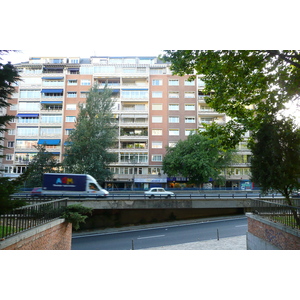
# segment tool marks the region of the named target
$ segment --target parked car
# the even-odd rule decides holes
[[[35,187],[35,189],[34,187],[30,193],[31,197],[41,197],[42,195],[42,187]]]
[[[292,197],[300,197],[300,191],[295,191],[292,193]]]
[[[159,197],[172,198],[170,197],[174,196],[176,195],[172,192],[167,191],[163,188],[152,188],[148,191],[145,191],[145,196],[150,198]]]

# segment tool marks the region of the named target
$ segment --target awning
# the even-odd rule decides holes
[[[61,104],[64,102],[62,101],[41,101],[41,104]]]
[[[41,93],[63,93],[63,89],[43,89],[42,88]]]
[[[61,80],[65,78],[63,77],[42,77],[42,79],[49,80]]]
[[[41,145],[45,144],[48,145],[59,145],[61,140],[59,139],[39,139],[38,144]]]
[[[120,89],[111,89],[107,88],[113,93],[119,93],[120,91]],[[99,92],[103,92],[105,90],[103,89],[99,89]]]
[[[39,117],[39,114],[18,114],[15,116],[23,118],[24,117],[31,117],[35,118]]]
[[[128,88],[122,88],[122,91],[148,91],[147,87],[146,89],[139,88],[137,89]]]

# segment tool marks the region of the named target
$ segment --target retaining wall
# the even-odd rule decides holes
[[[12,237],[6,239],[0,242],[0,250],[71,250],[72,227],[72,223],[66,223],[64,219],[58,219],[45,224],[26,231],[20,233]]]
[[[251,213],[247,213],[248,221],[247,244],[247,250],[300,250],[300,231],[284,225],[282,224],[273,222],[267,219]]]

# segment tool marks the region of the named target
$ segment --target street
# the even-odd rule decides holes
[[[176,224],[165,225],[161,227],[132,230],[119,232],[99,233],[73,236],[71,250],[129,250],[133,248],[136,250],[169,245],[173,245],[215,239],[219,236],[219,238],[232,237],[246,234],[247,228],[247,218],[242,216],[238,218],[234,218],[210,221],[205,221],[196,223]]]

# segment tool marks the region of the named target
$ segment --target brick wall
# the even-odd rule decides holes
[[[64,222],[64,219],[59,219],[19,234],[15,236],[0,242],[0,249],[5,250],[70,250],[71,248],[72,228],[72,224]]]
[[[281,224],[272,222],[256,215],[247,214],[248,220],[247,249],[252,250],[291,250],[300,250],[300,231]]]

